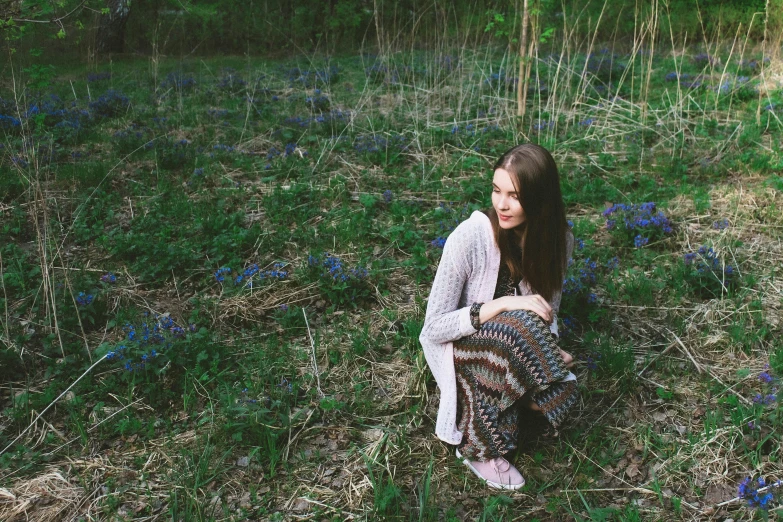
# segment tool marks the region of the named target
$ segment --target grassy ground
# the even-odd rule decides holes
[[[91,69],[61,66],[52,78],[43,69],[28,70],[27,85],[5,83],[0,110],[4,135],[0,184],[0,341],[0,518],[4,520],[348,520],[750,520],[775,515],[777,501],[736,499],[742,479],[782,479],[778,385],[783,368],[779,263],[783,248],[779,65],[726,55],[707,57],[695,50],[673,54],[539,56],[523,132],[514,129],[514,78],[503,69],[507,59],[489,50],[267,61],[237,58],[117,61]],[[433,434],[438,394],[417,344],[428,293],[445,236],[472,211],[489,206],[491,164],[504,151],[520,141],[536,141],[552,150],[560,167],[567,212],[579,241],[560,314],[564,348],[575,354],[582,401],[574,420],[556,441],[528,436],[516,460],[528,483],[517,495],[491,495]]]

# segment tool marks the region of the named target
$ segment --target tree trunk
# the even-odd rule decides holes
[[[125,27],[130,12],[131,4],[131,0],[107,0],[108,13],[101,16],[96,42],[96,51],[99,53],[122,53],[124,48]]]
[[[518,125],[521,130],[522,122],[525,114],[526,96],[526,79],[526,65],[528,52],[528,39],[529,9],[528,0],[523,0],[521,36],[519,56],[519,70],[517,88],[517,99],[518,107],[517,111],[518,121]]]

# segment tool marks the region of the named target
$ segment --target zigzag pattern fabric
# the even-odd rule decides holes
[[[526,395],[539,406],[548,422],[555,430],[563,423],[572,407],[578,400],[576,381],[558,382],[570,374],[561,357],[555,339],[546,323],[536,314],[523,309],[500,313],[485,324],[474,334],[454,341],[454,356],[458,393],[458,428],[463,435],[459,450],[466,458],[481,461],[503,456],[516,448],[518,436],[519,399]]]

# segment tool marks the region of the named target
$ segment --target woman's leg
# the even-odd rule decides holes
[[[554,427],[560,425],[577,398],[575,382],[559,383],[569,372],[552,335],[545,323],[532,312],[517,310],[500,314],[483,325],[477,333],[454,342],[454,355],[458,389],[458,404],[460,411],[459,429],[463,432],[463,440],[460,446],[461,453],[470,459],[483,460],[499,457],[516,448],[516,402],[528,392],[533,402],[544,414]]]

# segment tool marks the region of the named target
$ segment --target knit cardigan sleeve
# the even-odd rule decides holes
[[[463,289],[474,268],[474,253],[475,245],[471,244],[475,232],[468,223],[464,223],[447,238],[429,296],[422,335],[431,342],[442,343],[453,341],[472,334],[477,331],[472,325],[470,319],[470,303],[463,307],[459,306]]]

